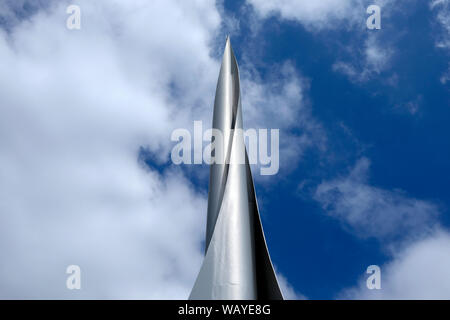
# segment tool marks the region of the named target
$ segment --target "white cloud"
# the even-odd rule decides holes
[[[8,29],[0,29],[0,95],[2,116],[0,120],[0,257],[0,298],[186,298],[197,274],[202,258],[201,243],[204,233],[206,194],[196,191],[179,170],[166,170],[163,174],[148,168],[138,161],[140,146],[144,148],[160,161],[167,161],[172,144],[169,133],[177,127],[191,128],[193,119],[211,123],[213,101],[220,61],[209,54],[215,44],[222,20],[213,1],[96,1],[77,1],[82,13],[81,30],[68,30],[65,23],[67,2],[55,1],[40,9],[37,4],[24,20],[23,2],[11,9],[12,2],[2,2],[0,15],[10,21]],[[291,119],[302,107],[301,84],[292,69],[281,86],[266,85],[243,76],[249,98],[249,123],[264,123],[273,128],[266,120],[274,114],[270,112],[265,120],[258,118],[252,110],[260,102],[251,94],[262,94],[262,109],[277,108],[283,111],[283,119]],[[79,264],[82,271],[82,290],[78,292],[66,290],[66,267],[71,264]],[[290,120],[287,125],[279,124],[281,129],[296,125]]]
[[[448,70],[441,76],[440,81],[442,84],[446,84],[449,80],[450,82],[450,62],[448,65]]]
[[[438,40],[436,44],[438,47],[450,49],[450,0],[435,0],[430,3],[430,8],[436,12],[436,19],[439,24],[443,30],[442,34],[437,35]]]
[[[369,290],[366,286],[366,280],[369,275],[365,275],[361,280],[359,286],[343,291],[339,298],[365,299],[450,299],[450,278],[448,270],[450,270],[450,234],[442,230],[438,230],[433,235],[419,241],[414,242],[400,251],[396,253],[392,261],[381,267],[381,290]]]
[[[305,300],[308,298],[307,297],[295,291],[296,290],[292,287],[284,276],[278,273],[277,274],[277,279],[279,284],[285,300]]]
[[[8,30],[12,28],[19,23],[20,23],[21,19],[25,19],[40,9],[48,6],[48,1],[44,0],[4,0],[0,2],[0,25],[8,29]]]
[[[436,46],[450,52],[450,0],[435,0],[431,2],[430,7],[436,14],[436,20],[441,30],[435,35],[436,39]],[[450,79],[450,63],[447,70],[441,76],[440,80],[442,84],[446,84]]]
[[[286,62],[269,78],[262,81],[257,73],[248,67],[241,68],[242,86],[242,100],[244,116],[244,124],[246,128],[280,128],[280,162],[281,168],[287,171],[295,168],[291,163],[297,163],[305,151],[313,146],[321,150],[325,150],[327,139],[326,134],[320,123],[311,115],[311,109],[306,97],[308,81],[297,74],[294,67],[290,62]],[[293,129],[297,129],[297,133],[291,133]],[[272,180],[271,176],[266,176],[267,180]],[[258,179],[263,177],[254,176]]]
[[[384,44],[381,44],[377,34],[371,34],[365,39],[363,50],[356,50],[355,53],[351,54],[353,62],[338,61],[333,64],[333,70],[347,75],[351,81],[358,83],[366,82],[385,71],[390,67],[390,62],[395,50]]]
[[[316,29],[331,28],[343,24],[354,23],[359,20],[364,22],[365,12],[365,8],[362,0],[327,0],[319,1],[297,0],[284,0],[280,1],[270,0],[247,0],[253,6],[260,16],[265,17],[272,15],[280,15],[283,19],[299,21],[307,27]]]
[[[408,113],[412,115],[416,115],[420,110],[422,103],[423,99],[423,95],[418,95],[415,99],[408,101],[404,103],[401,103],[395,106],[395,110],[396,109],[400,111],[405,111]]]
[[[370,80],[384,71],[388,70],[395,51],[392,41],[381,40],[381,31],[368,31],[366,27],[366,20],[368,16],[366,10],[369,4],[378,4],[382,9],[382,19],[388,19],[396,9],[397,2],[389,0],[368,2],[360,0],[297,1],[293,0],[278,1],[256,0],[248,0],[262,18],[277,15],[283,19],[296,21],[304,26],[310,31],[334,30],[334,31],[352,28],[354,36],[337,51],[344,51],[333,65],[333,70],[347,75],[352,82],[361,83]]]
[[[316,190],[314,197],[329,215],[339,220],[352,232],[362,238],[376,237],[389,249],[390,261],[383,265],[371,260],[371,264],[380,265],[381,269],[381,290],[369,290],[366,285],[369,274],[362,274],[357,286],[343,290],[336,298],[343,299],[450,299],[450,278],[448,272],[450,265],[450,234],[441,228],[437,220],[439,213],[438,207],[431,202],[411,197],[401,190],[395,190],[391,191],[370,185],[368,177],[370,163],[368,159],[361,158],[347,176],[342,177],[321,183]]]
[[[213,92],[218,62],[208,55],[210,31],[218,28],[220,21],[213,2],[199,2],[189,5],[180,2],[114,1],[78,1],[82,11],[82,30],[70,31],[65,28],[65,6],[59,2],[17,24],[8,32],[0,31],[0,71],[3,76],[0,81],[1,116],[0,121],[0,190],[2,197],[0,208],[0,298],[186,298],[200,266],[202,255],[201,248],[206,208],[205,194],[196,192],[180,172],[168,171],[162,174],[145,168],[138,160],[139,146],[146,146],[150,152],[165,158],[170,144],[171,129],[191,121],[189,113],[208,106],[211,98],[204,92]],[[78,292],[66,290],[66,267],[71,264],[79,264],[82,271],[82,290]]]
[[[319,202],[324,210],[331,216],[342,221],[344,225],[359,236],[364,238],[373,237],[383,240],[396,240],[400,235],[401,239],[419,237],[431,230],[436,224],[436,219],[439,213],[437,206],[430,202],[410,197],[400,190],[391,191],[370,185],[368,181],[368,174],[370,162],[367,158],[361,158],[347,176],[328,181],[322,182],[317,188],[314,195],[314,199]]]
[[[297,0],[247,0],[261,17],[266,18],[272,16],[278,16],[283,19],[297,21],[311,31],[354,28],[355,27],[359,30],[364,30],[366,27],[366,20],[369,15],[366,12],[367,6],[375,4],[383,8],[397,2],[390,0],[374,0],[370,1],[360,0],[323,0],[319,1]],[[382,11],[383,18],[388,17],[391,13]]]

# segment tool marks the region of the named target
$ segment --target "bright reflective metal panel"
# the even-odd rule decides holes
[[[210,176],[206,238],[206,251],[204,261],[189,298],[198,299],[283,299],[268,252],[261,223],[254,188],[253,181],[242,135],[235,134],[233,130],[243,128],[240,94],[239,71],[229,38],[227,38],[223,59],[218,81],[214,106],[213,128],[220,129],[224,136],[224,145],[223,160],[211,165]],[[240,156],[244,156],[244,164],[240,164],[237,160]]]

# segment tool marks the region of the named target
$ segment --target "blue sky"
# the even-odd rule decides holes
[[[450,2],[446,0],[420,1],[366,0],[287,1],[258,0],[222,1],[123,1],[73,1],[81,10],[81,30],[68,30],[66,8],[72,1],[4,1],[0,5],[0,74],[0,151],[0,298],[107,298],[186,299],[202,263],[209,173],[207,165],[173,165],[169,159],[174,142],[169,138],[175,128],[192,129],[194,119],[210,125],[216,84],[226,37],[229,33],[241,72],[242,104],[245,128],[280,128],[280,171],[274,176],[260,176],[256,168],[252,169],[268,246],[287,298],[329,299],[346,298],[369,299],[450,298],[450,179],[450,63]],[[66,290],[66,267],[70,264],[79,265],[82,271],[82,290]],[[382,268],[382,290],[367,290],[365,283],[367,266],[376,264]],[[366,8],[371,4],[381,5],[381,30],[366,29]]]

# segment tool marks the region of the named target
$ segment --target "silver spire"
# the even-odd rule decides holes
[[[263,299],[283,299],[282,295],[278,284],[268,252],[259,214],[250,167],[242,135],[236,134],[235,130],[243,128],[238,65],[231,46],[229,37],[227,37],[223,58],[216,91],[213,118],[213,128],[221,131],[223,135],[223,159],[218,159],[210,166],[210,174],[206,236],[205,258],[191,293],[189,299],[240,299],[244,300]],[[238,161],[242,155],[244,161]]]

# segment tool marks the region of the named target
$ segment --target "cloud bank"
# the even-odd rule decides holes
[[[170,127],[187,123],[187,115],[198,106],[205,107],[207,97],[201,94],[211,90],[218,63],[208,55],[211,36],[208,30],[218,28],[221,19],[212,3],[201,2],[191,9],[178,2],[114,1],[78,1],[82,11],[82,30],[70,31],[65,28],[66,3],[56,2],[24,19],[17,15],[11,23],[15,27],[0,31],[1,78],[0,91],[2,115],[0,122],[0,188],[2,195],[0,210],[1,247],[0,298],[186,298],[201,262],[201,246],[206,194],[197,192],[178,170],[168,170],[162,173],[150,169],[139,161],[139,150],[143,146],[162,159],[170,146]],[[69,264],[80,265],[82,273],[82,290],[76,292],[65,288],[66,268]],[[1,15],[9,20],[13,11]]]
[[[66,25],[68,2],[2,2],[0,9],[0,73],[0,95],[2,116],[0,120],[0,254],[0,298],[134,298],[183,299],[187,297],[201,264],[206,208],[206,192],[191,184],[180,168],[158,169],[158,164],[167,164],[172,143],[169,136],[174,128],[191,128],[194,119],[211,123],[214,93],[221,60],[213,54],[217,44],[223,20],[213,0],[186,3],[182,1],[77,1],[82,13],[81,30],[67,30]],[[248,77],[243,80],[249,93],[249,114],[246,119],[249,123],[268,123],[267,119],[255,119],[253,109],[260,103],[250,93],[261,94],[266,103],[258,107],[269,108],[273,102],[285,107],[284,116],[288,118],[302,107],[301,84],[293,70],[278,87],[269,87]],[[82,274],[80,291],[66,289],[66,267],[72,264],[80,265]],[[151,157],[157,166],[148,167],[139,155],[143,148]]]

